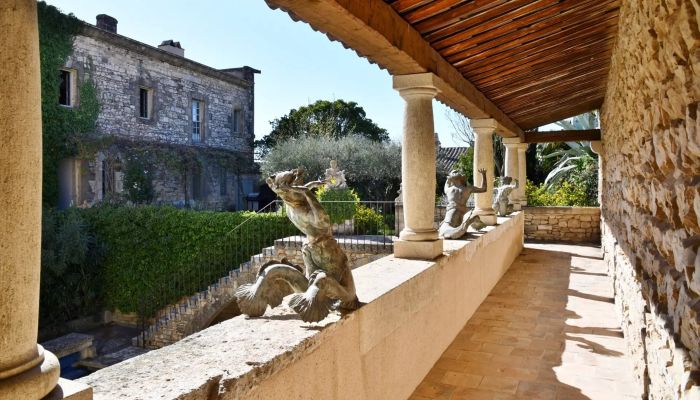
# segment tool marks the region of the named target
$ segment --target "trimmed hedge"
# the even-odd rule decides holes
[[[146,206],[130,207],[100,206],[83,210],[84,217],[92,226],[98,241],[106,247],[107,254],[102,266],[104,303],[108,309],[118,309],[123,312],[141,312],[151,316],[154,311],[205,288],[261,251],[263,247],[271,246],[275,239],[297,233],[296,229],[283,213],[269,213],[239,212],[231,213],[185,210],[168,207]]]

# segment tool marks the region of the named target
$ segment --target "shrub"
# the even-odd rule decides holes
[[[118,309],[124,312],[141,311],[148,315],[168,304],[174,303],[182,297],[204,289],[266,247],[272,245],[274,240],[281,237],[296,234],[296,229],[283,213],[268,213],[240,212],[230,213],[184,210],[171,207],[144,206],[130,207],[116,207],[105,205],[82,211],[94,229],[98,239],[105,244],[108,252],[103,264],[104,292],[104,304],[110,309]]]
[[[354,220],[354,229],[357,234],[381,234],[385,232],[389,228],[387,228],[382,215],[373,209],[363,205],[358,205]]]
[[[356,214],[359,202],[359,198],[353,189],[329,189],[324,186],[317,191],[317,197],[328,214],[333,224],[340,224],[347,220],[351,219]]]
[[[104,248],[97,241],[90,227],[76,208],[61,212],[49,209],[43,209],[42,226],[41,274],[40,287],[40,325],[42,329],[52,326],[57,326],[73,319],[89,316],[99,312],[101,307],[102,284],[100,267],[104,256]]]
[[[576,184],[564,181],[558,186],[549,188],[544,184],[536,185],[529,181],[527,181],[526,189],[527,203],[530,206],[594,206],[595,203],[591,204],[586,188],[585,184]]]

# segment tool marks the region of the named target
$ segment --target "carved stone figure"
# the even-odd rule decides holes
[[[327,188],[334,189],[342,189],[347,188],[346,180],[344,174],[344,170],[339,170],[337,166],[337,160],[330,160],[330,168],[325,170],[325,181]]]
[[[446,239],[458,239],[465,235],[469,226],[473,226],[477,229],[481,229],[484,225],[481,221],[478,216],[467,215],[467,203],[470,196],[474,193],[483,193],[487,190],[486,179],[486,170],[481,168],[478,172],[482,175],[482,186],[478,187],[467,185],[465,176],[460,175],[458,171],[454,170],[449,173],[444,188],[444,192],[448,202],[445,217],[439,228],[439,236]]]
[[[268,262],[259,269],[255,283],[243,285],[236,291],[237,302],[242,313],[254,317],[263,315],[268,305],[275,307],[280,304],[285,296],[295,293],[288,304],[307,322],[316,322],[325,318],[332,309],[354,310],[361,305],[356,296],[353,278],[347,256],[332,235],[330,218],[311,190],[325,183],[320,181],[314,181],[303,185],[304,168],[300,168],[281,172],[267,178],[267,183],[283,200],[288,217],[295,226],[306,235],[302,248],[305,272],[285,260]]]
[[[513,205],[509,203],[508,195],[514,190],[518,188],[518,180],[508,176],[502,178],[500,186],[496,187],[494,190],[494,199],[493,208],[499,216],[506,216],[513,212]]]

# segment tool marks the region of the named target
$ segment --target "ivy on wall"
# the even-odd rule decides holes
[[[79,106],[71,108],[60,105],[58,101],[60,80],[59,70],[64,66],[67,58],[71,53],[75,35],[82,29],[82,24],[75,16],[62,14],[58,9],[40,1],[37,5],[38,12],[41,76],[41,90],[43,138],[43,203],[49,205],[55,204],[58,197],[58,168],[60,160],[78,154],[78,141],[94,131],[96,120],[100,109],[95,86],[90,79],[85,79],[78,87]]]

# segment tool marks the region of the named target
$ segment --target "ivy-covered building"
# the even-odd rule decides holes
[[[58,206],[89,206],[101,201],[125,200],[137,203],[157,203],[213,209],[246,209],[245,197],[257,189],[258,173],[253,161],[254,77],[259,71],[247,66],[227,69],[216,69],[186,58],[179,42],[168,40],[155,47],[137,41],[117,33],[117,20],[107,15],[97,15],[96,26],[83,22],[72,40],[72,51],[58,72],[60,79],[55,99],[64,108],[78,111],[90,101],[96,101],[98,106],[93,132],[78,137],[73,154],[58,161]],[[93,92],[84,90],[86,85],[94,87]]]

